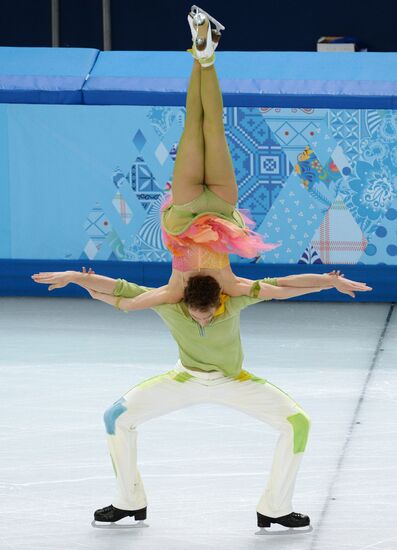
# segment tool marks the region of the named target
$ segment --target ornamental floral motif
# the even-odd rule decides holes
[[[384,118],[380,124],[378,131],[378,135],[383,139],[388,142],[397,141],[397,113],[390,111]]]
[[[392,148],[391,153],[391,161],[393,165],[397,167],[397,145],[396,145]]]
[[[389,149],[386,143],[382,142],[379,140],[372,140],[366,139],[361,142],[361,149],[364,160],[372,163],[375,161],[381,161],[386,158],[389,152]]]
[[[376,211],[381,211],[385,213],[389,205],[393,198],[394,189],[393,186],[390,172],[384,167],[377,170],[371,171],[368,175],[367,183],[364,188],[363,191],[362,199],[365,206],[371,207]]]
[[[392,175],[389,169],[377,161],[372,165],[366,162],[358,161],[356,165],[356,178],[350,180],[347,187],[342,191],[345,197],[345,202],[349,207],[364,231],[371,232],[376,228],[375,222],[384,216],[392,201],[397,194],[397,179],[396,175]]]

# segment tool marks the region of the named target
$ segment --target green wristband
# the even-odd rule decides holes
[[[119,303],[120,305],[120,302],[123,297],[124,296],[121,296],[117,297],[115,304],[115,307],[121,311],[124,311],[124,313],[128,313],[128,310],[123,310],[121,309]]]
[[[255,281],[252,285],[250,291],[250,296],[254,298],[258,298],[259,293],[261,288],[260,286],[260,282],[259,281]]]

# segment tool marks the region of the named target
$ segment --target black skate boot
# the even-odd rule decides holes
[[[271,523],[276,523],[286,527],[293,528],[305,527],[310,525],[310,518],[306,515],[301,514],[293,512],[287,515],[276,518],[269,517],[261,514],[257,512],[258,527],[264,528],[267,527],[271,527]]]
[[[122,510],[111,505],[100,509],[96,510],[94,514],[94,521],[92,522],[92,526],[97,527],[105,527],[104,525],[97,525],[96,522],[104,522],[113,524],[123,518],[128,517],[134,517],[138,521],[142,521],[146,519],[147,515],[147,507],[137,510]],[[118,527],[133,527],[137,524],[132,524],[130,525],[123,525]],[[113,527],[112,525],[106,527]]]

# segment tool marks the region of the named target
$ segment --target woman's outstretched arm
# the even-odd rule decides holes
[[[68,284],[73,283],[78,285],[84,288],[93,290],[107,294],[112,294],[116,285],[117,280],[109,277],[94,274],[91,269],[87,273],[83,267],[83,272],[72,271],[54,272],[41,272],[37,274],[33,274],[31,277],[35,282],[50,285],[48,288],[49,291],[67,286]]]
[[[312,287],[322,289],[334,288],[340,292],[347,294],[354,298],[355,296],[355,292],[365,292],[370,291],[373,289],[364,283],[346,279],[343,274],[341,275],[339,271],[334,271],[326,274],[312,274],[292,275],[290,276],[277,278],[277,286],[284,288],[290,288],[295,289]]]
[[[343,274],[341,275],[339,271],[333,271],[333,272],[321,274],[312,274],[292,275],[277,278],[278,285],[284,287],[292,287],[296,288],[303,287],[322,287],[333,286],[339,290],[338,286],[346,289],[360,291],[373,290],[364,283],[350,280],[345,278]]]
[[[88,274],[84,267],[82,272],[69,271],[61,272],[51,272],[35,274],[32,277],[35,282],[45,284],[49,284],[49,290],[63,287],[70,283],[74,283],[86,289],[92,297],[113,305],[118,296],[114,296],[118,279],[108,277],[94,274],[90,268]],[[137,285],[126,283],[133,288],[133,298],[123,298],[126,302],[127,306],[119,309],[134,310],[150,308],[165,304],[176,303],[181,300],[183,292],[176,293],[167,285],[158,288],[150,289]],[[127,295],[132,291],[129,288]],[[109,299],[105,299],[106,295]]]
[[[340,292],[347,294],[354,298],[356,292],[365,292],[373,290],[363,282],[358,282],[347,279],[337,271],[324,274],[312,274],[294,275],[274,278],[275,284],[280,288],[296,290],[302,289],[313,288],[318,290],[334,288]],[[256,285],[256,298],[260,288],[264,283],[260,281],[253,281],[248,279],[240,278],[236,286],[236,295],[245,295],[252,296],[253,289]]]
[[[264,299],[270,299],[283,300],[307,294],[319,292],[323,290],[328,290],[334,287],[331,286],[327,287],[322,287],[292,288],[275,286],[271,284],[260,282],[260,286],[259,291],[256,297]]]

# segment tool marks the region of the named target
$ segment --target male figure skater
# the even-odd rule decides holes
[[[291,500],[297,473],[306,447],[310,426],[310,418],[298,403],[270,382],[242,369],[243,355],[240,338],[240,311],[246,307],[264,300],[283,299],[321,291],[333,287],[354,297],[354,291],[372,290],[362,283],[347,280],[336,273],[297,275],[256,281],[250,290],[250,296],[229,297],[221,294],[218,282],[213,277],[200,275],[190,278],[184,293],[184,300],[176,304],[164,304],[153,307],[169,328],[179,348],[179,359],[175,369],[145,381],[131,389],[110,407],[104,415],[108,444],[117,480],[117,494],[111,505],[95,512],[95,521],[115,522],[126,516],[141,520],[146,518],[147,502],[142,480],[136,462],[137,426],[148,420],[190,405],[206,402],[221,403],[235,408],[269,424],[280,433],[267,485],[257,505],[258,527],[270,527],[272,522],[288,527],[304,527],[310,524],[309,516],[293,512]],[[49,289],[58,288],[72,282],[86,288],[92,297],[125,311],[143,308],[139,298],[150,289],[121,279],[114,279],[89,273],[65,272],[33,275],[35,282],[51,284]]]

